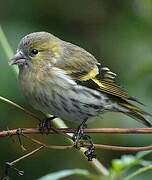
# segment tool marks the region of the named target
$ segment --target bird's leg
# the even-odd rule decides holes
[[[96,158],[95,149],[95,148],[93,144],[92,140],[90,136],[84,133],[83,129],[86,128],[86,123],[87,119],[85,119],[80,125],[77,130],[73,137],[74,145],[77,149],[79,146],[78,144],[81,139],[85,141],[85,142],[89,144],[88,148],[87,149],[84,153],[87,157],[88,159],[88,161],[92,161],[93,158]]]
[[[82,138],[84,134],[84,133],[83,129],[86,128],[86,123],[87,119],[85,119],[78,127],[75,133],[74,132],[73,138],[72,138],[74,142],[74,145],[77,149],[79,147],[78,144],[80,139],[82,139]]]
[[[45,133],[49,133],[49,132],[52,126],[52,120],[56,118],[57,117],[54,116],[40,120],[39,125],[39,129],[42,133],[47,132]]]

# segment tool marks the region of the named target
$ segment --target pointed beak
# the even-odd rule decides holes
[[[26,57],[22,51],[18,51],[11,60],[10,59],[9,65],[20,65],[24,64],[27,58]]]

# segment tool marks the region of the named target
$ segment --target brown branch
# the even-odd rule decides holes
[[[151,134],[152,132],[152,128],[130,128],[132,129],[126,128],[92,128],[88,129],[84,129],[84,132],[89,133],[101,133],[112,134],[110,133],[117,134]],[[21,129],[21,134],[25,137],[38,144],[51,149],[68,149],[73,147],[73,145],[47,145],[37,140],[27,136],[26,134],[41,134],[40,130],[37,128],[25,128]],[[141,151],[152,150],[152,146],[134,147],[115,146],[111,145],[101,144],[94,144],[95,147],[101,149],[116,151],[131,152],[136,152]],[[65,133],[73,133],[77,130],[76,129],[68,128],[54,128],[48,133],[53,134],[62,134],[67,137],[71,139],[71,136],[70,136]],[[0,137],[12,136],[13,135],[18,135],[18,129],[12,129],[14,130],[1,131],[0,133]],[[80,144],[81,147],[88,147],[89,145],[85,143],[84,144]]]
[[[39,151],[41,149],[45,147],[43,146],[41,146],[28,153],[15,160],[8,164],[11,166],[24,159],[27,157],[28,157]]]
[[[83,130],[85,131],[83,132],[88,133],[97,133],[114,134],[152,134],[152,128],[87,128]],[[67,135],[64,133],[73,133],[77,130],[73,128],[52,128],[49,133],[52,134],[56,133],[57,134],[62,134]],[[41,133],[39,129],[40,128],[21,128],[23,134],[39,134]],[[12,129],[14,130],[10,130],[0,131],[0,137],[4,137],[8,136],[17,135],[17,129]],[[70,137],[69,135],[68,138]]]
[[[147,146],[135,147],[121,146],[106,145],[104,144],[94,144],[94,147],[97,148],[107,150],[115,151],[128,152],[136,152],[143,151],[152,150],[152,146]],[[86,144],[85,146],[84,144],[85,147],[90,146]]]
[[[51,149],[59,149],[60,150],[73,148],[73,145],[48,145],[34,138],[28,136],[24,134],[22,134],[22,136],[35,143],[44,147]]]
[[[94,147],[99,149],[110,150],[114,151],[129,152],[137,152],[141,151],[152,150],[152,146],[148,146],[136,147],[118,146],[111,145],[101,144],[94,144]],[[22,134],[24,137],[35,143],[50,149],[58,149],[60,150],[73,148],[73,145],[48,145],[34,138],[32,138],[24,134]],[[80,142],[80,147],[87,147],[91,145],[86,143],[82,144]]]
[[[11,162],[6,162],[5,177],[8,177],[9,169],[10,168],[12,168],[18,172],[18,174],[23,175],[24,171],[21,171],[14,167],[15,164],[28,157],[39,151],[43,148],[56,149],[60,149],[60,150],[73,148],[73,146],[71,145],[48,145],[40,141],[23,134],[23,132],[21,135],[33,142],[37,144],[41,145],[41,146],[26,154],[15,160]],[[98,144],[94,144],[95,147],[101,149],[116,151],[134,152],[149,150],[152,150],[152,146],[136,147],[127,147],[117,146]],[[80,144],[80,147],[87,147],[91,145],[86,143],[84,144]],[[106,169],[105,168],[105,173],[107,173]],[[92,159],[95,161],[96,161],[96,159]],[[103,166],[102,168],[104,168]]]

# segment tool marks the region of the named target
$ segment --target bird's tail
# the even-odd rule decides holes
[[[129,116],[140,122],[148,127],[152,127],[152,123],[148,120],[148,117],[152,116],[151,114],[144,111],[140,108],[135,105],[131,104],[130,102],[124,101],[125,102],[120,102],[119,105],[123,110],[124,108],[123,113],[124,113]]]

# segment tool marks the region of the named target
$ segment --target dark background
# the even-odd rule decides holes
[[[0,2],[0,23],[14,51],[15,51],[19,42],[22,37],[31,32],[38,31],[47,31],[59,37],[64,40],[77,44],[93,54],[103,65],[107,66],[118,75],[117,81],[132,95],[139,98],[145,105],[145,110],[152,113],[152,33],[152,0],[129,0],[125,1],[119,0],[76,0],[78,1],[67,0],[63,1],[59,0],[47,0],[43,1],[37,0],[26,1],[16,0],[12,1],[6,0]],[[87,169],[94,173],[96,173],[86,160],[75,150],[42,150],[41,152],[21,162],[16,166],[25,171],[25,174],[21,179],[35,179],[48,173],[64,169],[75,168]],[[34,111],[22,95],[17,84],[17,79],[8,65],[6,57],[0,46],[0,95],[8,98],[26,107],[32,111]],[[37,127],[37,121],[6,103],[0,102],[0,129],[24,127]],[[147,145],[151,143],[151,135],[92,135],[94,142],[117,145],[134,146]],[[121,114],[107,113],[100,119],[88,125],[90,127],[143,127],[141,124]],[[6,161],[11,161],[24,154],[19,145],[17,138],[13,137],[0,139],[0,167]],[[122,154],[117,152],[105,151],[101,150],[97,152],[99,160],[108,167],[111,165],[111,160],[115,158],[120,158]],[[47,143],[61,144],[65,143],[65,139],[56,135],[52,135],[48,136],[44,135],[36,136],[33,136]],[[28,151],[34,149],[35,145],[26,140],[24,144]],[[136,178],[139,179],[148,178],[148,172]],[[14,179],[20,179],[21,177],[12,172]],[[71,127],[75,125],[67,123]]]

